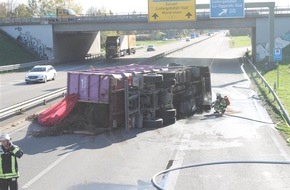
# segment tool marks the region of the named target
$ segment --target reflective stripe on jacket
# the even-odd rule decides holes
[[[12,178],[19,177],[18,166],[17,162],[17,158],[20,158],[23,154],[22,150],[17,146],[16,145],[12,145],[9,150],[7,150],[2,146],[1,145],[0,152],[0,179],[7,179]]]

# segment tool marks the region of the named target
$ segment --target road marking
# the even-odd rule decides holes
[[[72,153],[80,146],[78,145],[76,146],[69,152],[65,154],[58,159],[45,169],[32,179],[21,188],[24,188],[25,189],[29,187],[30,186],[39,179],[52,169],[59,163]]]
[[[176,154],[173,160],[175,160],[170,168],[177,168],[182,166],[185,155],[185,152],[184,152],[187,148],[189,144],[191,135],[187,133],[182,136],[181,142],[179,146]],[[180,170],[176,170],[167,174],[166,175],[162,180],[160,184],[165,184],[163,185],[162,185],[166,190],[175,189],[175,187],[179,173]]]

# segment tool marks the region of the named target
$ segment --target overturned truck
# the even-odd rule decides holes
[[[128,128],[159,127],[174,124],[176,120],[190,116],[199,111],[210,110],[212,97],[211,92],[211,82],[209,68],[206,66],[202,67],[198,66],[163,66],[141,65],[128,65],[123,66],[95,69],[73,72],[68,72],[67,95],[78,95],[77,105],[72,113],[81,114],[81,118],[94,128],[105,128],[110,129],[122,127]]]

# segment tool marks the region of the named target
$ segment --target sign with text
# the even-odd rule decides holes
[[[242,18],[245,16],[244,9],[244,0],[211,0],[210,3],[210,18]]]
[[[170,21],[195,21],[196,19],[196,4],[195,0],[148,0],[148,20],[149,22]]]

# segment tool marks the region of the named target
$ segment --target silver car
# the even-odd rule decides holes
[[[155,51],[156,49],[154,45],[148,45],[147,47],[147,51]]]
[[[35,66],[27,73],[25,77],[25,82],[27,83],[38,82],[42,82],[46,83],[49,80],[55,80],[56,78],[56,71],[52,65],[39,65]]]

